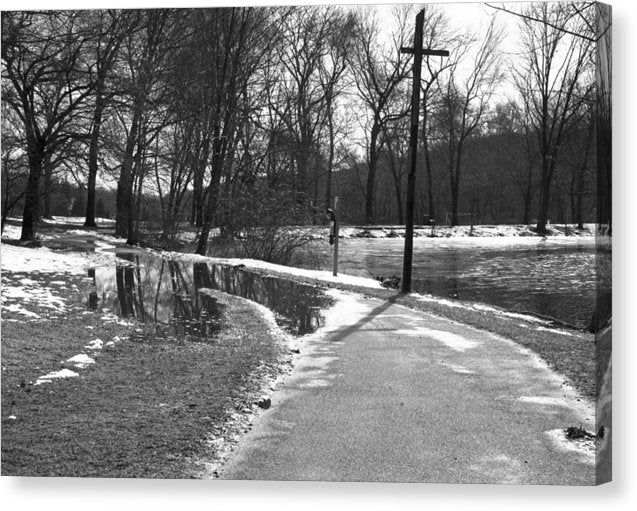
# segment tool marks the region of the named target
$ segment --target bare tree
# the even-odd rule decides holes
[[[165,9],[152,10],[131,11],[132,23],[140,28],[136,31],[127,33],[122,49],[127,62],[127,69],[121,78],[127,85],[118,113],[120,121],[125,131],[124,145],[117,188],[116,213],[116,235],[127,238],[127,243],[132,244],[136,243],[135,236],[136,204],[139,209],[140,202],[134,198],[141,194],[143,176],[141,172],[149,142],[149,124],[154,116],[160,114],[162,98],[166,92],[166,83],[162,76],[167,70],[170,52],[172,48],[171,30],[175,30],[173,12]],[[154,137],[159,134],[155,130]]]
[[[361,13],[356,31],[356,42],[352,57],[352,65],[358,97],[367,110],[366,123],[367,140],[366,144],[367,166],[367,174],[365,194],[365,223],[370,224],[375,221],[374,202],[377,169],[383,141],[381,133],[388,124],[406,115],[405,104],[399,100],[401,86],[410,69],[411,58],[400,52],[400,48],[406,45],[410,34],[411,8],[403,6],[394,9],[394,21],[397,25],[389,44],[384,44],[381,34],[381,24],[373,11]]]
[[[335,161],[338,114],[338,101],[350,84],[350,80],[346,76],[353,40],[352,34],[355,24],[355,18],[353,13],[347,14],[339,11],[333,21],[333,26],[328,38],[329,51],[320,64],[319,69],[319,78],[325,99],[324,120],[323,125],[327,124],[327,141],[328,149],[325,190],[325,207],[329,208],[331,204],[332,190],[332,179]]]
[[[113,90],[109,90],[108,80],[115,65],[119,50],[124,38],[124,32],[128,26],[127,19],[133,19],[120,11],[110,10],[97,10],[93,11],[86,11],[88,30],[94,32],[93,39],[87,58],[94,62],[94,75],[95,85],[93,97],[94,103],[89,136],[88,169],[86,211],[85,227],[95,227],[96,185],[102,124],[105,108],[113,96]]]
[[[450,185],[451,199],[451,224],[457,226],[462,165],[466,141],[478,130],[483,120],[496,87],[502,78],[500,57],[497,50],[502,34],[492,17],[483,37],[472,36],[466,40],[464,44],[452,49],[451,60],[448,75],[443,84],[441,102],[437,116],[447,154],[447,167]],[[465,77],[460,76],[459,66],[464,61],[471,59],[470,68]]]
[[[1,227],[3,232],[7,220],[12,211],[24,197],[27,175],[23,169],[27,168],[26,154],[23,150],[24,142],[20,125],[20,121],[15,112],[11,110],[7,104],[3,102],[2,110],[1,178],[2,204],[2,214]]]
[[[29,167],[29,173],[26,190],[21,239],[27,241],[35,239],[41,191],[41,178],[46,167],[69,140],[80,137],[78,121],[84,106],[95,85],[88,66],[82,57],[87,40],[81,29],[81,13],[77,11],[11,12],[6,10],[2,15],[3,98],[17,114],[23,124]]]
[[[293,136],[294,144],[293,150],[295,166],[292,183],[299,202],[317,203],[319,199],[319,183],[322,157],[320,144],[324,131],[328,132],[328,158],[326,177],[330,181],[334,155],[333,150],[335,110],[337,98],[342,92],[342,85],[347,64],[346,57],[348,52],[353,16],[339,8],[310,6],[292,10],[282,21],[281,28],[282,39],[277,48],[280,72],[275,88],[269,95],[269,106],[282,123],[287,134]]]
[[[530,119],[537,142],[540,160],[539,202],[536,230],[539,234],[546,234],[551,195],[551,191],[561,147],[570,130],[575,127],[583,105],[593,88],[591,50],[593,41],[576,35],[587,32],[587,24],[582,16],[566,4],[552,3],[548,4],[531,4],[524,10],[520,19],[525,54],[524,63],[516,72],[515,81]]]
[[[210,176],[203,222],[196,250],[197,254],[206,255],[209,233],[219,206],[220,184],[229,152],[236,138],[238,123],[238,116],[242,110],[242,99],[261,65],[261,60],[271,49],[271,45],[280,20],[275,11],[267,9],[232,8],[211,10],[205,21],[206,35],[204,42],[209,56],[204,62],[204,70],[212,80],[209,89],[211,104],[209,121],[212,147],[209,164]]]
[[[430,220],[436,219],[436,211],[433,190],[433,172],[430,147],[431,143],[429,126],[431,122],[430,110],[440,92],[440,77],[443,72],[455,66],[458,59],[462,56],[461,52],[457,51],[452,54],[451,58],[439,59],[425,56],[423,62],[426,72],[421,85],[422,98],[421,102],[423,118],[422,124],[423,128],[421,138],[423,146],[423,154],[425,165],[425,175],[428,213]],[[448,19],[440,7],[428,5],[425,9],[424,26],[423,25],[424,46],[430,48],[457,48],[463,45],[463,36],[455,36],[450,32]]]

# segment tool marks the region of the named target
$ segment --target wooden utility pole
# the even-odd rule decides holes
[[[338,209],[338,205],[339,197],[335,195],[334,202],[334,222],[333,226],[334,234],[334,241],[333,264],[333,276],[338,276],[338,261],[339,253],[338,255],[339,245],[339,228]]]
[[[410,170],[408,175],[407,188],[405,244],[404,249],[403,275],[401,289],[402,293],[410,293],[411,287],[413,248],[413,238],[414,216],[416,169],[417,157],[419,111],[421,77],[422,55],[449,56],[449,52],[445,50],[422,49],[423,39],[424,9],[417,14],[416,19],[414,39],[414,48],[401,47],[401,53],[414,54],[410,138]]]

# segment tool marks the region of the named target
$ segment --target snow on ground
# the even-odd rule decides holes
[[[2,309],[11,312],[15,312],[31,318],[39,319],[42,318],[38,314],[23,308],[20,304],[16,304],[4,305],[5,298],[4,293],[2,298],[3,302]]]
[[[93,350],[100,350],[102,349],[104,344],[102,340],[100,339],[95,339],[84,346],[84,349]]]
[[[55,228],[56,229],[36,233],[36,239],[43,241],[54,240],[71,236],[86,237],[94,237],[103,241],[107,244],[96,243],[97,248],[113,248],[115,243],[126,243],[125,239],[101,232],[98,229],[109,228],[114,228],[115,224],[114,220],[99,218],[96,219],[97,229],[87,228],[83,227],[84,221],[84,217],[61,217],[57,216],[52,219],[43,219],[42,223],[47,226]],[[21,219],[17,218],[8,218],[12,222],[6,224],[2,235],[2,240],[19,240],[21,236]]]
[[[65,368],[61,370],[49,373],[38,378],[34,385],[40,385],[46,383],[50,383],[53,381],[51,380],[70,378],[79,376],[79,373],[70,370]]]
[[[115,238],[87,230],[72,230],[59,233],[46,234],[40,238],[58,239],[75,235],[85,237],[97,236],[105,240],[92,242],[95,252],[67,252],[53,251],[45,247],[30,248],[4,243],[0,246],[0,254],[2,274],[2,310],[16,312],[36,320],[41,317],[27,308],[31,304],[61,312],[66,308],[66,301],[59,295],[59,291],[68,290],[65,280],[53,280],[46,286],[28,278],[19,279],[12,274],[47,274],[86,275],[87,270],[96,266],[112,264],[116,254],[107,252],[114,247]],[[21,232],[20,227],[7,224],[2,236],[2,240],[19,239]],[[48,223],[66,224],[75,222],[79,226],[84,219],[58,217]]]
[[[427,226],[418,226],[414,228],[414,237],[428,237],[432,236],[437,238],[452,237],[518,237],[537,236],[530,225],[519,224],[512,225],[479,225],[471,226],[467,225],[451,227],[443,225],[431,227]],[[405,236],[405,227],[398,225],[383,225],[381,226],[341,226],[339,230],[339,238],[393,238]],[[584,230],[576,230],[576,225],[571,224],[567,225],[569,236],[584,237],[595,236],[596,228],[595,224],[584,224]],[[312,228],[303,228],[304,233],[310,232],[315,239],[325,239],[329,233],[329,227],[314,227]],[[565,236],[565,225],[547,225],[547,236]]]
[[[2,233],[2,239],[19,239],[21,235],[21,228],[22,227],[10,224],[6,224],[4,229]]]
[[[78,217],[54,216],[50,219],[43,219],[42,222],[47,225],[76,225],[81,228],[85,222],[85,216]],[[111,227],[115,226],[115,219],[99,218],[95,218],[97,226],[102,228]]]
[[[95,364],[95,360],[84,353],[80,353],[66,360],[66,364],[67,363],[73,364],[76,368],[83,369],[87,367],[92,364]]]
[[[54,312],[63,312],[67,308],[66,300],[60,296],[59,291],[67,288],[64,281],[56,280],[52,287],[46,286],[32,279],[13,275],[16,273],[33,275],[43,273],[80,275],[85,274],[88,263],[87,259],[79,255],[55,253],[45,248],[34,249],[2,244],[0,253],[2,273],[2,310],[19,313],[34,320],[40,319],[39,315],[32,311],[27,310],[29,305],[47,308]]]
[[[253,259],[229,258],[214,258],[192,254],[187,254],[176,252],[168,253],[171,257],[194,261],[205,261],[223,265],[236,266],[244,267],[249,270],[260,270],[284,275],[300,277],[312,279],[319,282],[334,283],[370,288],[382,288],[380,282],[371,278],[356,276],[340,273],[335,277],[331,271],[313,270],[286,266]]]
[[[85,274],[90,262],[84,255],[76,254],[54,252],[46,248],[28,248],[5,244],[1,244],[0,254],[2,271],[29,273],[68,273],[77,275],[81,274]]]
[[[37,273],[63,273],[78,274],[83,272],[83,259],[56,254],[44,249],[28,249],[7,245],[2,245],[2,274],[1,307],[3,311],[18,313],[34,320],[42,319],[40,315],[29,310],[29,305],[50,309],[52,313],[64,312],[67,307],[66,300],[60,296],[59,291],[67,288],[62,280],[51,282],[52,286],[47,286],[29,278],[21,278],[21,275],[13,275],[18,272],[33,275]]]
[[[493,313],[503,318],[514,319],[518,319],[533,323],[546,325],[551,324],[551,321],[542,319],[528,314],[523,314],[506,311],[498,308],[478,303],[460,302],[436,297],[432,295],[425,295],[413,293],[414,297],[423,302],[432,302],[450,307],[455,307],[470,310],[482,311],[486,312]],[[559,330],[550,329],[543,327],[537,327],[538,331],[541,328],[552,331],[556,333],[565,333]],[[564,335],[571,335],[566,333]]]

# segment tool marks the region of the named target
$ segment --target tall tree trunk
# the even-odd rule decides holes
[[[210,150],[210,139],[208,135],[205,135],[200,148],[194,174],[193,179],[193,194],[192,215],[191,222],[194,226],[199,227],[203,226],[205,206],[204,181],[205,170],[208,162]]]
[[[368,225],[373,224],[375,219],[374,205],[375,199],[374,195],[375,187],[375,182],[379,149],[377,146],[380,129],[379,125],[376,122],[372,127],[370,139],[369,153],[368,170],[366,185],[365,208],[365,223]]]
[[[401,184],[400,176],[394,176],[394,180],[395,194],[397,210],[397,216],[398,224],[400,225],[404,224],[404,210],[402,196],[402,188]]]
[[[134,153],[137,142],[141,114],[139,110],[136,110],[133,116],[131,127],[127,140],[124,157],[117,188],[116,205],[116,236],[127,238],[129,237],[129,230],[133,214],[133,186],[134,182],[133,175]]]
[[[390,168],[393,179],[397,211],[397,218],[398,224],[404,224],[404,213],[402,195],[402,188],[401,173],[397,163],[395,155],[390,141],[387,141],[387,145]]]
[[[458,213],[459,191],[459,180],[456,178],[452,178],[451,183],[451,226],[457,226],[459,222]]]
[[[203,173],[200,168],[196,170],[193,180],[193,196],[192,205],[191,224],[199,228],[203,223]]]
[[[212,157],[212,166],[211,181],[208,189],[206,206],[204,212],[200,235],[195,253],[199,255],[206,256],[209,235],[218,206],[221,177],[226,150],[218,136],[212,143],[221,145],[214,150]]]
[[[130,201],[130,209],[131,213],[128,217],[128,231],[127,244],[132,245],[136,244],[138,240],[139,224],[141,209],[144,173],[143,172],[143,158],[144,144],[140,142],[145,139],[146,134],[144,129],[144,133],[140,137],[140,141],[135,155],[133,169],[133,185],[131,186]]]
[[[26,187],[21,237],[21,241],[34,241],[36,232],[36,226],[39,216],[40,186],[40,180],[43,168],[44,156],[44,142],[33,137],[29,142],[28,158],[29,162],[29,174]]]
[[[43,163],[44,181],[44,189],[42,194],[43,202],[43,206],[42,217],[44,218],[51,219],[52,217],[51,192],[52,194],[52,176],[53,170],[50,162],[47,158]]]
[[[103,88],[103,80],[100,78],[96,88],[96,98],[93,116],[93,127],[91,134],[89,146],[88,169],[87,192],[87,200],[86,217],[84,225],[87,227],[96,227],[95,217],[96,195],[96,178],[98,170],[98,153],[100,133],[104,107]]]
[[[430,150],[428,142],[428,136],[423,134],[423,151],[425,164],[427,203],[428,213],[430,221],[435,219],[435,208],[433,192],[432,165],[430,157]]]
[[[547,232],[548,217],[550,202],[550,191],[552,179],[552,173],[550,168],[550,164],[547,160],[548,156],[543,159],[542,168],[542,172],[539,190],[540,193],[538,211],[538,218],[536,226],[536,232],[544,236]]]
[[[428,130],[428,92],[432,82],[429,82],[423,94],[423,127],[422,131],[423,151],[425,166],[425,176],[427,200],[427,209],[430,221],[435,220],[435,209],[433,193],[432,162],[431,164]]]
[[[584,186],[584,177],[582,172],[578,177],[577,187],[576,194],[576,211],[575,221],[577,224],[577,228],[581,230],[584,228],[583,202]]]

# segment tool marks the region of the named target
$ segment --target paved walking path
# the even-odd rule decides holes
[[[563,378],[549,370],[535,355],[511,342],[454,322],[427,315],[389,302],[339,292],[341,302],[331,312],[321,336],[308,339],[296,361],[294,371],[272,395],[272,407],[260,415],[223,468],[221,478],[230,479],[550,484],[594,484],[594,453],[564,438],[563,429],[575,425],[594,431],[593,407],[563,384]]]

